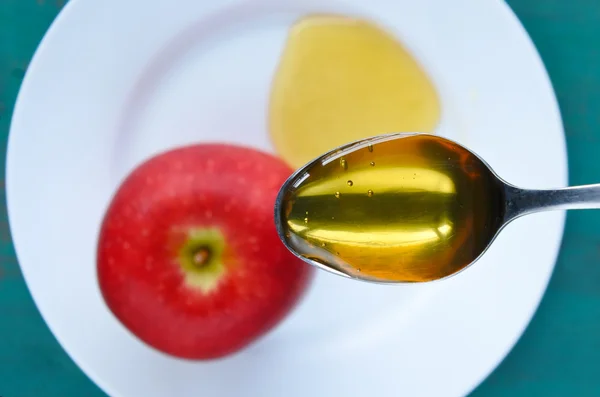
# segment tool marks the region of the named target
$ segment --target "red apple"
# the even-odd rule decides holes
[[[224,144],[200,144],[164,152],[141,164],[123,182],[111,202],[101,226],[97,255],[97,273],[102,294],[107,305],[120,322],[145,343],[167,354],[188,359],[210,359],[226,356],[242,349],[270,330],[285,318],[303,295],[311,280],[312,268],[294,256],[280,243],[274,224],[274,203],[279,187],[293,171],[278,158],[252,149]]]

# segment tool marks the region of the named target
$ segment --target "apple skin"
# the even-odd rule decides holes
[[[313,268],[294,256],[281,244],[274,225],[273,210],[277,191],[292,171],[281,159],[257,150],[228,144],[197,144],[164,152],[142,163],[125,179],[112,199],[101,225],[97,251],[97,275],[102,296],[110,310],[127,329],[148,345],[169,355],[187,359],[204,360],[225,357],[246,347],[280,323],[292,310],[304,295],[312,280]]]

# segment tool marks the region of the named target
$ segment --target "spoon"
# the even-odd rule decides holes
[[[317,158],[295,172],[281,187],[275,203],[275,222],[279,236],[286,247],[295,255],[310,264],[333,273],[359,280],[383,283],[427,282],[452,276],[475,262],[483,255],[506,225],[518,217],[540,211],[595,208],[600,208],[600,184],[548,190],[532,190],[519,188],[504,181],[475,153],[453,141],[434,135],[415,133],[399,133],[379,136],[358,141],[337,148]]]

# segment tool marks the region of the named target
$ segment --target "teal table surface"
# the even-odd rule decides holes
[[[567,397],[600,397],[600,263],[600,210],[568,213],[565,234],[557,265],[546,294],[533,320],[516,346],[498,368],[472,393],[472,397],[522,396]],[[600,183],[600,26],[600,3],[596,0],[510,0],[509,4],[527,29],[544,61],[558,98],[565,127],[568,147],[570,184]],[[2,210],[0,214],[0,397],[92,397],[104,395],[77,367],[58,344],[41,318],[30,296],[20,272],[12,245],[7,221],[5,197],[2,193]],[[45,31],[65,3],[61,0],[0,0],[0,137],[6,146],[11,115],[18,90],[29,61]],[[0,162],[4,167],[5,148]]]

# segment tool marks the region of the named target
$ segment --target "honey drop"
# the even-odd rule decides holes
[[[313,15],[298,20],[291,28],[272,82],[269,109],[269,127],[271,139],[278,154],[293,167],[300,167],[323,153],[348,142],[384,133],[397,132],[433,132],[440,119],[440,103],[436,89],[424,69],[397,38],[374,22],[356,18],[332,15]],[[346,171],[348,159],[339,162]],[[371,145],[367,151],[374,152]]]

